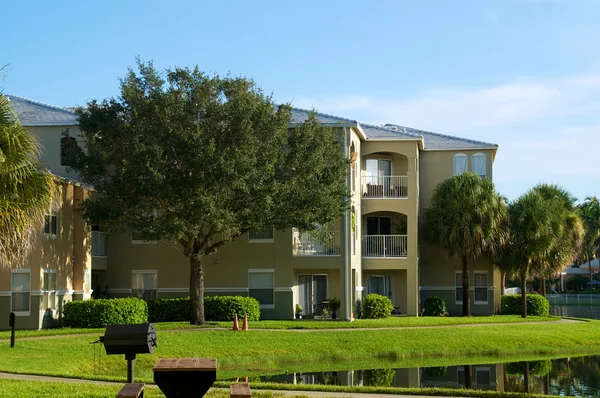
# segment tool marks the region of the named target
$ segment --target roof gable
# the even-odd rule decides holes
[[[70,109],[62,108],[46,104],[12,95],[5,95],[8,100],[11,107],[20,122],[24,126],[70,126],[78,124],[78,118],[74,111]]]

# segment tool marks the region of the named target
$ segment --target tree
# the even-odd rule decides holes
[[[0,249],[0,264],[8,264],[21,261],[27,253],[31,243],[32,233],[40,230],[45,216],[50,208],[55,192],[55,185],[52,176],[41,168],[39,161],[39,145],[35,137],[20,124],[16,116],[12,112],[8,99],[0,94]]]
[[[507,218],[507,208],[504,200],[497,192],[491,179],[482,178],[473,173],[465,173],[450,178],[439,184],[434,191],[431,207],[425,211],[424,236],[427,241],[442,248],[450,258],[458,257],[462,264],[463,316],[470,316],[469,271],[468,262],[476,260],[486,253],[493,253],[502,245],[506,232],[505,225]]]
[[[526,280],[532,275],[538,274],[544,271],[549,252],[560,250],[555,246],[560,244],[560,238],[565,236],[564,232],[563,203],[557,198],[546,199],[539,190],[531,189],[509,205],[509,236],[501,250],[497,251],[496,266],[505,272],[511,274],[519,275],[521,286],[522,318],[527,317],[526,288]]]
[[[204,259],[249,230],[263,230],[272,226],[279,230],[295,227],[308,232],[320,224],[326,225],[341,216],[347,209],[348,190],[345,180],[349,167],[338,131],[320,125],[314,113],[302,124],[290,126],[291,108],[287,105],[276,106],[251,80],[234,77],[209,77],[195,68],[174,68],[159,74],[152,63],[138,62],[138,71],[130,70],[121,83],[121,96],[99,102],[93,101],[77,111],[86,151],[71,143],[69,162],[85,182],[94,186],[97,195],[84,203],[82,213],[89,222],[101,223],[108,232],[134,230],[144,239],[178,242],[190,264],[191,324],[204,325]]]
[[[600,202],[596,196],[587,197],[583,203],[578,207],[580,216],[581,216],[585,230],[581,250],[581,258],[587,260],[589,267],[590,280],[592,280],[593,274],[591,263],[594,257],[599,258],[600,246]]]
[[[554,184],[539,184],[532,189],[541,194],[545,200],[556,200],[556,210],[558,219],[561,221],[559,229],[555,231],[557,242],[545,253],[540,257],[541,263],[541,269],[539,275],[541,279],[542,294],[546,296],[546,277],[550,276],[563,269],[565,265],[574,261],[580,251],[583,237],[583,224],[575,204],[576,200],[570,193],[559,186]]]

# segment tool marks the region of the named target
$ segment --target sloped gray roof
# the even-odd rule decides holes
[[[16,115],[23,126],[69,126],[78,124],[78,119],[76,115],[72,110],[58,107],[23,98],[18,96],[10,95],[5,95],[9,100],[10,105],[13,111]]]
[[[417,136],[422,136],[424,139],[424,150],[461,149],[472,149],[488,148],[493,149],[499,146],[496,144],[490,143],[442,134],[391,124],[386,124],[381,128],[399,136],[409,134]],[[381,138],[394,136],[387,136],[382,133]]]
[[[322,113],[316,112],[316,115],[320,123],[327,124],[356,124],[359,123],[355,120],[339,117]],[[311,111],[303,109],[292,107],[291,110],[292,112],[291,123],[302,123],[307,120],[308,116]]]
[[[408,130],[405,131],[401,129],[393,130],[389,128],[367,124],[361,123],[360,125],[367,137],[367,139],[372,138],[378,139],[395,138],[417,139],[421,138],[421,135],[415,134]]]

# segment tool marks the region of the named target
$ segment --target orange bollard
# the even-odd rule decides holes
[[[248,329],[248,324],[247,315],[244,315],[243,323],[242,328],[242,330],[247,331]]]
[[[235,314],[233,328],[233,330],[240,330],[237,314]]]

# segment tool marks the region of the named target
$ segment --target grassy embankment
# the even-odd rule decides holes
[[[151,382],[153,366],[159,357],[213,357],[218,359],[220,379],[278,373],[402,367],[413,367],[492,363],[555,357],[600,354],[600,321],[576,323],[548,323],[529,325],[497,325],[443,328],[420,328],[397,330],[315,331],[270,331],[252,330],[248,332],[207,330],[159,331],[157,351],[151,355],[139,355],[136,364],[136,380]],[[14,349],[10,349],[6,341],[0,344],[0,371],[73,377],[90,379],[123,381],[126,373],[126,362],[122,356],[106,356],[102,346],[90,343],[97,339],[94,335],[42,339],[20,340]]]

